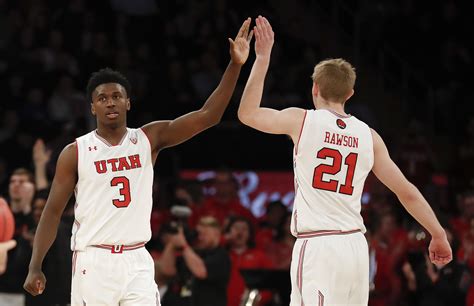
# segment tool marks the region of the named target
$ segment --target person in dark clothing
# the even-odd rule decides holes
[[[182,302],[180,305],[201,306],[226,306],[227,300],[227,287],[230,275],[231,265],[230,258],[226,250],[220,246],[221,234],[220,226],[217,220],[213,217],[202,217],[198,222],[196,229],[197,231],[197,236],[194,248],[190,247],[181,228],[170,240],[163,252],[159,260],[159,264],[162,268],[160,272],[167,276],[176,276],[181,286],[179,292]]]

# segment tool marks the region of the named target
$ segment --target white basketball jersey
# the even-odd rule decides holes
[[[361,207],[361,197],[365,180],[373,165],[373,142],[370,128],[363,122],[352,116],[345,117],[324,109],[306,111],[299,140],[294,149],[295,196],[291,229],[293,235],[321,231],[349,231],[359,229],[365,233],[365,227],[360,213]]]
[[[71,246],[72,250],[81,251],[87,246],[104,244],[117,245],[130,245],[141,242],[147,242],[151,236],[150,218],[152,206],[153,165],[149,140],[141,129],[128,129],[121,142],[115,146],[111,145],[94,131],[80,137],[76,139],[78,163],[78,180],[75,190],[76,199],[75,210],[75,220],[72,231]]]

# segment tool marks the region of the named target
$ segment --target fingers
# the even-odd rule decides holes
[[[251,30],[249,35],[248,36],[247,41],[249,44],[252,39],[254,32],[254,30]]]
[[[43,282],[39,280],[37,280],[36,283],[36,292],[38,292],[38,294],[42,294],[44,290],[45,286]]]
[[[254,27],[254,31],[257,40],[257,34],[259,39],[272,40],[274,36],[274,34],[271,26],[269,22],[266,18],[259,15],[256,19],[255,21],[256,23],[256,27]]]
[[[235,39],[239,38],[240,37],[246,38],[248,34],[249,29],[251,20],[251,18],[247,18],[243,23]]]

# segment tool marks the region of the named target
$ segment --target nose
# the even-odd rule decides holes
[[[116,105],[116,101],[112,98],[108,98],[107,101],[106,106],[108,107],[112,107]]]

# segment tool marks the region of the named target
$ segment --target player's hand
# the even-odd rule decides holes
[[[250,43],[253,35],[253,31],[249,31],[251,20],[251,18],[247,18],[242,25],[237,35],[234,40],[228,38],[230,45],[230,53],[232,62],[239,65],[243,65],[247,60],[249,55]]]
[[[260,57],[269,59],[274,41],[274,33],[270,24],[266,18],[259,15],[256,21],[256,26],[254,27],[255,39],[256,37],[255,46],[255,50],[257,58]]]
[[[41,270],[37,269],[30,269],[27,277],[23,286],[24,289],[29,293],[34,296],[41,294],[42,294],[45,288],[46,280],[45,276]]]
[[[10,241],[0,242],[0,275],[4,273],[6,269],[7,263],[8,254],[7,254],[9,250],[13,249],[16,245],[17,244],[15,240],[8,240]]]
[[[452,259],[452,251],[448,241],[446,237],[439,238],[433,237],[431,240],[429,247],[429,258],[431,262],[439,267],[443,266],[449,263]]]

